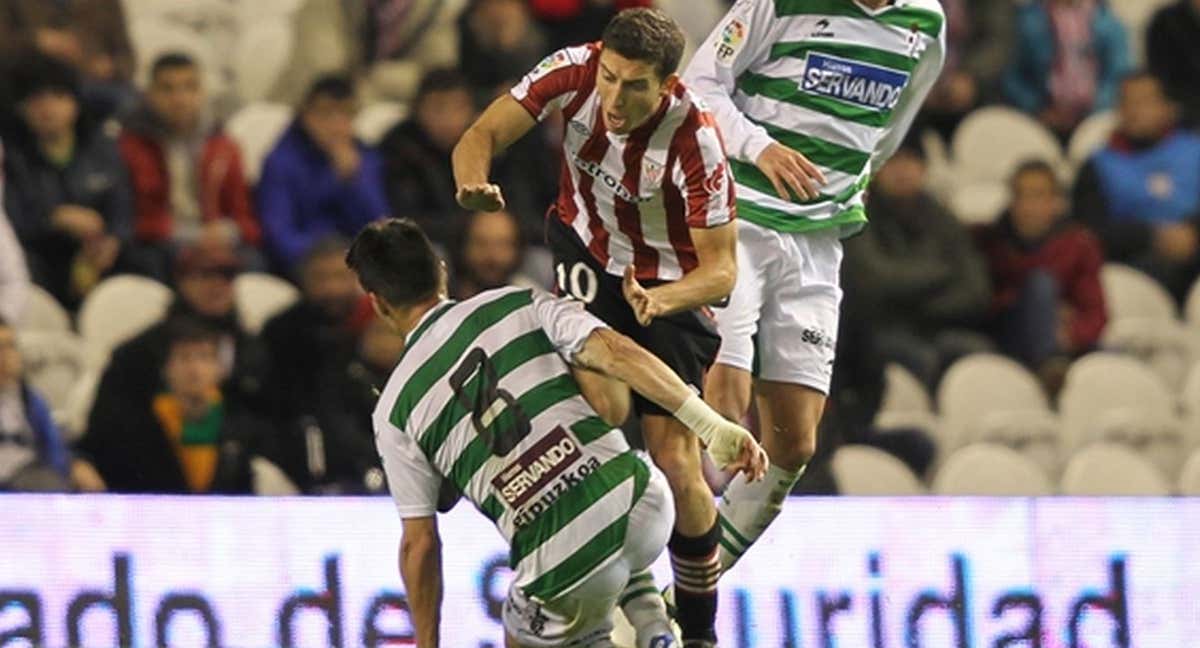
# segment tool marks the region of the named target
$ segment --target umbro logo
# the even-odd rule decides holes
[[[823,18],[816,22],[814,31],[810,35],[811,38],[832,38],[836,36],[835,34],[831,29],[831,24],[829,20]]]

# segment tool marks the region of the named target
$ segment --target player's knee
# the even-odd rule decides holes
[[[703,482],[698,452],[688,452],[692,449],[682,445],[675,445],[665,448],[651,449],[651,456],[654,462],[667,478],[673,490],[690,487],[694,481]]]
[[[770,444],[769,453],[771,462],[787,470],[797,470],[811,461],[816,452],[817,442],[817,427],[815,422],[811,424],[802,424],[793,429],[776,429],[776,443]]]

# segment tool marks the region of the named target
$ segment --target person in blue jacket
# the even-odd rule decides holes
[[[389,215],[383,184],[383,163],[378,153],[353,137],[353,121],[357,107],[352,82],[345,77],[333,75],[320,78],[309,89],[300,105],[297,118],[286,131],[264,162],[257,190],[258,205],[266,244],[280,270],[292,273],[299,261],[316,242],[334,234],[352,236],[368,223]]]
[[[1131,69],[1125,27],[1102,0],[1038,0],[1017,8],[1011,61],[1003,80],[1004,95],[1012,105],[1035,116],[1050,129],[1061,136],[1067,136],[1081,120],[1094,112],[1108,109],[1115,106],[1120,80]]]
[[[24,380],[24,367],[21,354],[17,347],[15,330],[0,317],[0,491],[65,491],[77,487],[88,491],[103,490],[104,484],[92,467],[85,462],[73,459],[52,417],[49,406]]]

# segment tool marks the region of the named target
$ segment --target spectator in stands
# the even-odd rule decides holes
[[[116,420],[131,403],[147,402],[159,387],[155,379],[165,360],[169,345],[169,329],[167,321],[183,318],[199,321],[216,334],[224,398],[240,408],[261,408],[259,396],[264,361],[253,338],[240,327],[234,297],[233,279],[240,270],[239,261],[228,248],[195,246],[181,251],[176,260],[176,295],[165,319],[115,349],[100,381],[89,420],[89,427],[103,426],[105,421]]]
[[[377,152],[358,141],[353,135],[353,120],[358,108],[350,79],[339,76],[328,76],[315,81],[299,107],[299,115],[264,162],[258,187],[258,202],[265,242],[282,270],[290,272],[316,242],[332,234],[351,236],[366,224],[388,214],[383,185],[382,162]]]
[[[998,99],[1000,79],[1008,62],[1012,39],[1013,4],[1009,0],[942,0],[947,19],[947,46],[946,62],[939,81],[932,91],[923,108],[920,119],[948,140],[963,118],[978,105]]]
[[[25,311],[29,293],[30,279],[22,247],[1,204],[0,207],[0,317],[11,322],[19,322]],[[3,178],[0,176],[0,195],[3,195]],[[2,148],[0,148],[0,157],[2,157]]]
[[[1132,265],[1154,276],[1182,302],[1200,266],[1200,135],[1178,128],[1179,108],[1167,96],[1160,81],[1148,73],[1140,72],[1126,78],[1121,87],[1119,125],[1108,146],[1095,154],[1081,170],[1075,186],[1075,212],[1078,219],[1092,228],[1104,244],[1108,259]]]
[[[1149,68],[1165,85],[1170,95],[1184,107],[1192,125],[1200,124],[1200,84],[1196,83],[1200,76],[1200,0],[1179,0],[1175,4],[1161,8],[1151,21],[1146,41]]]
[[[5,156],[6,181],[5,208],[25,249],[34,280],[71,308],[105,275],[128,266],[126,249],[130,236],[131,199],[128,176],[115,142],[82,111],[77,76],[67,64],[45,57],[37,57],[22,64],[14,81],[19,102],[20,125]]]
[[[458,140],[474,120],[476,113],[471,84],[456,70],[438,69],[426,74],[418,91],[411,117],[393,127],[381,140],[380,149],[386,162],[386,193],[393,214],[404,214],[420,223],[432,240],[448,248],[461,225],[462,211],[456,200],[456,188],[451,165],[451,153]]]
[[[1010,64],[1004,79],[1004,88],[1009,102],[1024,111],[1033,114],[1051,130],[1065,138],[1083,118],[1096,111],[1108,109],[1115,105],[1119,80],[1129,69],[1129,56],[1124,26],[1103,1],[1097,0],[1038,0],[1016,8],[1016,35],[1011,51]]]
[[[459,20],[459,41],[461,68],[471,85],[484,93],[483,100],[487,102],[506,90],[537,64],[547,51],[545,36],[535,21],[525,0],[473,0]]]
[[[70,455],[53,420],[48,404],[24,382],[22,357],[17,345],[16,332],[4,319],[0,317],[0,491],[12,490],[64,491],[69,489],[70,467]]]
[[[368,96],[410,104],[421,79],[430,70],[458,65],[457,21],[465,3],[439,0],[373,0],[369,2],[341,2],[349,30],[345,35],[354,63],[361,67],[358,71]]]
[[[343,379],[354,360],[362,329],[362,295],[355,277],[344,262],[348,241],[329,237],[311,248],[300,267],[301,301],[268,321],[260,336],[270,365],[264,384],[270,416],[280,427],[281,467],[301,489],[310,492],[344,489],[347,484],[362,485],[364,468],[377,465],[369,428],[348,424],[356,419],[349,415]]]
[[[991,346],[983,336],[968,331],[985,315],[989,293],[985,262],[973,246],[966,230],[926,192],[926,164],[920,147],[909,143],[902,147],[874,178],[868,206],[873,222],[861,235],[847,241],[843,268],[848,314],[874,323],[877,349],[886,359],[901,363],[932,388],[936,386],[943,370],[957,358],[971,352],[986,350]]]
[[[267,424],[225,398],[221,388],[221,334],[197,319],[181,316],[170,319],[164,327],[165,345],[161,365],[144,380],[161,377],[150,397],[127,401],[121,409],[101,418],[94,417],[77,449],[93,462],[111,491],[134,493],[249,493],[252,488],[249,461],[251,453],[260,452]]]
[[[0,70],[5,78],[10,78],[28,59],[31,52],[39,52],[65,61],[77,69],[83,77],[82,97],[90,112],[100,121],[129,107],[137,96],[132,81],[135,68],[134,54],[121,0],[8,0],[0,14]]]
[[[616,13],[627,8],[652,6],[652,0],[529,0],[529,4],[534,14],[542,24],[549,38],[549,49],[554,50],[579,43],[599,40],[604,27]]]
[[[453,279],[451,294],[456,299],[465,300],[483,291],[512,284],[533,285],[529,278],[519,275],[524,257],[524,244],[516,218],[510,212],[481,212],[471,215],[457,245],[452,259]]]
[[[189,55],[169,52],[156,59],[150,70],[150,82],[143,105],[127,120],[118,144],[131,173],[135,202],[134,233],[139,255],[157,278],[165,280],[169,277],[172,259],[179,247],[195,243],[236,247],[245,265],[258,269],[265,268],[257,251],[261,233],[253,207],[237,144],[212,121],[199,65]]]
[[[1020,166],[1011,179],[1012,204],[996,223],[977,231],[977,243],[989,262],[993,287],[991,327],[1002,350],[1048,378],[1064,365],[1060,360],[1076,357],[1096,347],[1107,320],[1100,273],[1104,260],[1099,242],[1090,232],[1069,220],[1067,198],[1055,170],[1044,161],[1031,161]]]

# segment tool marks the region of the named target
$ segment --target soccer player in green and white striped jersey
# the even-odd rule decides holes
[[[346,255],[379,315],[406,338],[406,349],[381,396],[373,417],[377,445],[403,525],[401,568],[419,646],[437,646],[441,581],[435,513],[442,482],[461,493],[496,525],[511,546],[510,563],[516,575],[503,614],[510,647],[611,646],[611,612],[619,602],[638,632],[639,647],[673,645],[662,602],[646,570],[664,549],[674,521],[673,500],[662,473],[628,447],[621,432],[599,415],[596,404],[612,419],[627,415],[629,387],[673,413],[706,444],[717,463],[742,471],[753,481],[765,472],[766,455],[747,431],[715,413],[656,357],[596,319],[578,303],[528,289],[500,288],[459,303],[445,300],[445,273],[427,238],[412,221],[384,220],[365,228]]]
[[[747,412],[752,389],[757,396],[760,428],[772,464],[765,481],[753,485],[735,476],[718,505],[723,533],[721,559],[724,568],[731,566],[777,516],[784,499],[815,451],[817,429],[831,380],[842,291],[838,282],[842,240],[867,226],[864,191],[873,173],[895,152],[944,65],[945,16],[938,0],[739,0],[699,49],[684,76],[685,82],[706,101],[721,127],[735,177],[739,217],[738,279],[727,307],[716,314],[723,345],[706,384],[706,394],[718,411],[737,420]]]

